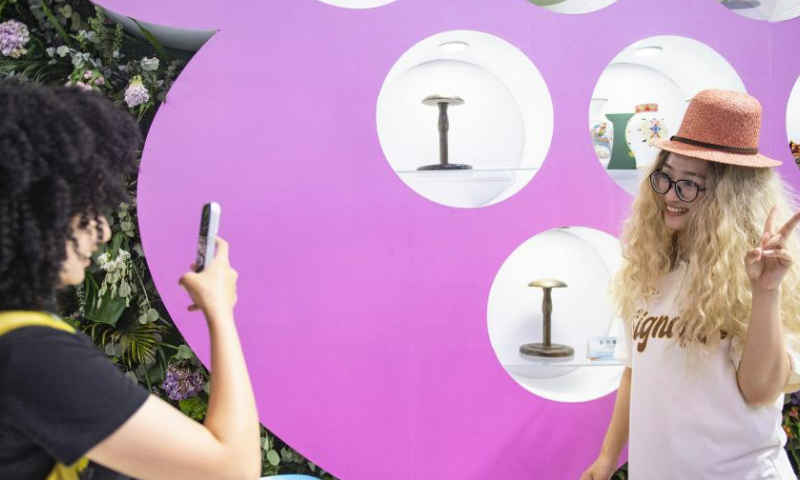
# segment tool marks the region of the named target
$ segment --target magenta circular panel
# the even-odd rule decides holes
[[[800,34],[790,23],[770,24],[739,18],[712,1],[622,0],[589,15],[558,15],[521,0],[401,0],[371,9],[343,9],[314,0],[238,1],[235,6],[209,0],[184,2],[101,0],[108,9],[149,22],[189,28],[219,28],[219,32],[193,58],[160,109],[147,139],[139,181],[140,226],[149,265],[167,308],[200,358],[208,364],[208,340],[202,316],[185,312],[189,300],[176,282],[192,261],[202,203],[213,200],[222,204],[221,234],[231,243],[231,261],[240,273],[237,317],[263,423],[303,454],[342,479],[575,479],[597,454],[613,406],[614,394],[577,405],[544,400],[520,389],[496,360],[486,329],[487,300],[494,276],[507,256],[534,234],[566,225],[582,225],[616,235],[632,199],[605,174],[589,138],[586,113],[597,80],[611,59],[634,41],[656,35],[680,35],[703,42],[721,54],[736,69],[749,92],[761,100],[765,110],[762,151],[785,162],[779,171],[797,188],[800,177],[785,142],[785,106],[800,69],[800,59],[792,50]],[[498,36],[521,50],[542,74],[551,95],[555,114],[552,143],[540,171],[522,191],[503,202],[483,209],[454,209],[425,200],[402,183],[384,158],[376,130],[376,101],[387,72],[405,51],[430,35],[460,28]]]

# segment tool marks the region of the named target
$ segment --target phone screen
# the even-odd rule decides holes
[[[196,265],[196,271],[199,272],[203,270],[206,264],[207,245],[211,212],[211,208],[210,204],[206,204],[203,208],[201,218],[200,233],[198,239]]]
[[[200,272],[214,259],[216,250],[216,242],[219,226],[221,210],[220,205],[216,202],[211,202],[204,205],[202,211],[200,232],[198,239],[196,265],[195,271]]]

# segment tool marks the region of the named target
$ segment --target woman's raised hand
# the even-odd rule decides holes
[[[759,290],[770,291],[778,288],[784,276],[794,261],[786,248],[786,241],[792,235],[800,220],[800,212],[797,213],[776,232],[774,230],[774,224],[777,213],[777,207],[773,206],[766,221],[760,244],[746,253],[745,260],[746,271],[752,287],[753,291]]]
[[[217,236],[216,243],[216,252],[215,256],[200,273],[194,272],[193,265],[191,270],[183,275],[179,281],[180,285],[187,290],[193,302],[188,308],[189,311],[201,310],[206,314],[207,318],[215,314],[232,314],[233,308],[237,301],[236,285],[238,274],[230,265],[228,254],[228,242]]]
[[[215,258],[198,274],[193,269],[181,277],[180,285],[187,290],[194,303],[188,307],[190,311],[203,310],[208,321],[211,349],[212,378],[208,413],[202,424],[191,419],[169,404],[153,395],[116,431],[87,453],[88,458],[134,478],[184,480],[214,479],[227,478],[256,479],[261,471],[261,450],[258,419],[255,401],[237,331],[233,319],[233,308],[236,302],[236,287],[237,273],[228,262],[228,243],[217,237]]]

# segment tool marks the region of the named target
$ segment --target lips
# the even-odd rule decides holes
[[[674,206],[667,204],[665,207],[665,214],[672,216],[679,216],[684,214],[690,210],[688,209]]]
[[[91,264],[91,256],[86,256],[79,252],[76,252],[79,259],[87,265],[87,266]]]

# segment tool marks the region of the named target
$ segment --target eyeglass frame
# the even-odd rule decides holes
[[[685,199],[678,188],[675,188],[676,196],[682,201],[688,203],[692,203],[699,197],[700,193],[706,191],[707,187],[702,187],[692,180],[684,179],[674,180],[660,169],[656,170],[649,176],[651,187],[655,192],[660,194],[665,195],[674,187],[676,187],[678,183],[683,182],[693,185],[697,187],[697,194],[693,199],[689,200]],[[669,183],[668,187],[664,192],[660,192],[656,187],[655,180],[657,174],[663,175]]]

